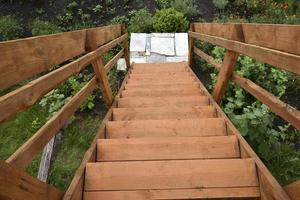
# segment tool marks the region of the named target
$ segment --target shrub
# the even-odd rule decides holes
[[[124,24],[128,25],[129,23],[129,18],[125,16],[118,16],[114,18],[113,18],[110,23],[113,24]]]
[[[221,10],[224,10],[229,1],[227,0],[213,0],[213,5],[214,3],[215,7]]]
[[[18,23],[18,22],[15,17],[11,16],[0,16],[0,41],[10,40],[15,39],[19,36],[19,31],[20,33],[21,29]]]
[[[195,5],[193,0],[175,0],[175,1],[171,3],[171,6],[178,11],[183,13],[189,18],[191,18],[196,15],[200,14],[200,11],[199,11],[197,6]]]
[[[169,8],[171,4],[173,1],[174,0],[155,0],[158,5],[159,8],[162,9]]]
[[[32,35],[44,35],[57,33],[63,31],[58,26],[50,22],[37,20],[33,22],[32,27],[32,31],[31,29]]]
[[[130,24],[128,28],[129,31],[132,32],[151,32],[152,30],[152,17],[148,10],[144,9],[141,9],[137,11],[132,11],[130,14]]]
[[[154,15],[153,22],[153,26],[155,31],[158,32],[186,32],[188,29],[188,24],[189,24],[186,18],[183,13],[177,11],[173,8],[168,8],[170,9],[164,9],[160,10]]]

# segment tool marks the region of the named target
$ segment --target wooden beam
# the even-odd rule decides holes
[[[124,51],[124,55],[126,63],[127,69],[131,68],[130,67],[130,54],[129,50],[128,39],[126,39],[125,41],[124,39],[123,45]],[[122,25],[122,34],[126,34],[127,33],[127,29],[126,25]]]
[[[124,49],[122,49],[117,55],[106,64],[104,68],[105,68],[106,73],[108,73],[114,66],[115,65],[116,65],[118,61],[124,54]]]
[[[195,46],[194,38],[193,38],[189,36],[188,38],[189,42],[189,57],[188,62],[191,67],[193,63],[192,64],[193,58],[193,53]],[[190,26],[189,30],[192,32],[195,31],[194,24],[195,23],[191,23]]]
[[[34,37],[30,38],[10,41],[4,42],[0,42],[0,89],[3,89],[18,83],[21,81],[43,72],[56,65],[64,62],[74,57],[85,53],[85,45],[86,31],[84,30],[78,31],[68,32],[51,35]]]
[[[259,61],[267,63],[274,66],[288,71],[296,74],[300,75],[300,66],[299,68],[300,56],[298,55],[292,54],[276,50],[245,43],[226,39],[219,37],[193,32],[189,32],[190,36],[210,43],[224,47],[229,50],[237,52],[251,57]]]
[[[66,104],[48,121],[27,141],[12,155],[7,159],[7,162],[13,165],[21,168],[25,168],[43,148],[55,134],[57,134],[62,127],[66,124],[69,119],[83,102],[87,96],[91,94],[97,86],[97,82],[95,76]]]
[[[273,95],[250,80],[242,77],[236,73],[234,73],[232,77],[232,80],[237,84],[243,88],[259,100],[266,105],[274,112],[290,123],[296,128],[300,131],[300,112],[294,108],[283,102],[275,96]]]
[[[292,183],[284,187],[285,191],[287,192],[291,199],[292,200],[300,200],[300,180],[297,181]]]
[[[218,76],[218,79],[216,84],[212,95],[216,102],[219,103],[220,103],[225,92],[229,81],[231,77],[235,67],[239,54],[235,52],[228,50],[226,52],[222,66]]]
[[[215,67],[216,68],[218,69],[216,70],[220,70],[222,66],[222,64],[220,64],[216,62],[215,62],[214,58],[210,56],[204,52],[199,49],[200,48],[194,47],[194,53],[203,59],[211,65]]]
[[[0,199],[6,200],[10,199],[19,200],[58,200],[62,198],[63,192],[47,184],[40,181],[36,178],[31,176],[25,172],[22,171],[14,166],[7,163],[3,161],[0,161]]]

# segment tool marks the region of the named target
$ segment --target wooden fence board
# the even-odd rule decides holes
[[[85,53],[85,38],[86,34],[85,29],[81,31],[77,31],[55,34],[54,35],[42,36],[25,39],[16,40],[0,43],[0,89],[6,88],[41,72],[45,71],[54,66],[81,54]]]

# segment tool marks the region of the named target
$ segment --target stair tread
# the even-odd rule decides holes
[[[200,89],[199,86],[200,85],[196,82],[190,83],[184,83],[180,82],[174,83],[175,82],[169,83],[146,83],[140,82],[142,83],[132,84],[126,84],[125,86],[125,90],[134,89],[146,89],[144,88],[153,89],[165,89],[178,88],[183,89],[189,87],[187,88],[192,88],[192,87]]]
[[[113,108],[113,119],[114,121],[123,120],[142,120],[157,119],[155,120],[162,119],[176,119],[199,118],[210,118],[215,117],[216,113],[215,107],[211,106],[199,106],[183,107],[179,107],[169,106],[167,107],[159,107],[137,108]]]
[[[146,96],[151,97],[155,97],[160,96],[158,97],[165,96],[189,96],[200,95],[204,95],[204,93],[198,88],[187,88],[183,89],[171,88],[169,90],[167,89],[141,89],[123,90],[121,93],[121,97],[142,97]]]
[[[151,160],[161,160],[196,159],[232,158],[240,158],[240,153],[238,143],[236,136],[218,136],[214,137],[183,137],[159,138],[122,139],[100,139],[96,142],[98,146],[97,161],[128,161]]]
[[[126,97],[118,99],[118,107],[120,108],[133,107],[157,107],[172,106],[176,106],[180,107],[185,106],[197,106],[197,105],[201,106],[205,105],[209,105],[209,101],[208,97],[204,96],[175,96],[177,97],[172,96],[172,97],[168,96],[164,97],[163,96],[161,97]]]
[[[146,78],[156,78],[173,77],[181,77],[186,76],[193,77],[190,72],[186,71],[173,72],[171,71],[165,71],[163,72],[162,72],[158,74],[134,74],[130,73],[129,76],[129,78],[135,78],[139,79]]]
[[[85,191],[106,190],[122,190],[157,189],[185,189],[206,188],[239,187],[254,187],[258,186],[255,163],[252,159],[210,159],[208,160],[180,160],[158,161],[138,161],[116,162],[87,163],[86,167],[85,186]]]

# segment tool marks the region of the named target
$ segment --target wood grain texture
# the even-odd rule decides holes
[[[126,161],[159,160],[178,160],[183,159],[187,160],[192,159],[206,159],[229,158],[238,158],[240,157],[237,139],[235,136],[220,136],[216,137],[185,137],[155,138],[130,139],[98,139],[97,146],[98,151],[97,156],[97,162],[116,161]]]
[[[220,64],[216,62],[215,62],[214,58],[210,56],[204,52],[200,50],[201,49],[195,47],[194,49],[194,53],[203,59],[211,65],[218,69],[219,70],[221,69],[222,65],[223,64]]]
[[[57,200],[61,199],[63,195],[63,192],[41,181],[36,178],[31,176],[25,172],[22,171],[14,166],[7,163],[3,161],[0,161],[0,199],[6,200],[10,199],[19,200],[46,200],[50,199]]]
[[[133,107],[159,107],[174,106],[178,107],[189,106],[202,106],[209,105],[209,101],[207,97],[201,96],[182,96],[178,97],[130,97],[120,98],[118,101],[118,107],[120,108]]]
[[[218,198],[244,198],[251,197],[253,198],[260,197],[260,192],[258,187],[237,187],[233,188],[212,188],[190,189],[185,189],[163,190],[150,190],[128,191],[106,191],[84,192],[84,200],[96,200],[100,199],[121,200],[154,200],[171,200],[178,199],[176,200],[189,199],[202,199],[213,198],[211,199]]]
[[[85,29],[81,31],[78,31],[62,33],[52,35],[42,36],[25,39],[16,40],[0,43],[0,82],[0,89],[3,89],[13,85],[42,72],[46,71],[50,68],[62,63],[74,57],[85,53],[85,38],[86,34]]]
[[[162,84],[156,83],[145,84],[141,83],[133,84],[126,84],[125,86],[125,90],[134,89],[146,89],[144,88],[153,89],[164,89],[168,88],[171,89],[175,88],[179,89],[183,89],[188,87],[189,88],[199,88],[199,84],[196,82],[192,82],[194,83],[166,83]]]
[[[129,44],[128,39],[127,39],[123,41],[124,55],[125,60],[127,68],[128,70],[130,67],[130,57]],[[122,27],[122,34],[126,34],[128,32],[127,30],[127,26],[123,24]]]
[[[300,200],[300,180],[297,181],[292,183],[284,187],[285,191],[287,192],[291,199],[292,200]]]
[[[200,97],[203,93],[198,89],[200,88],[189,88],[179,89],[175,88],[165,89],[149,89],[145,88],[147,89],[137,89],[125,90],[121,92],[121,96],[124,97],[166,97],[171,96],[175,97],[186,96],[195,96],[199,95]]]
[[[124,54],[124,49],[122,49],[119,53],[114,56],[105,66],[104,68],[105,68],[106,73],[107,73],[116,65],[118,61]]]
[[[228,83],[231,77],[235,67],[239,54],[232,51],[227,50],[225,54],[224,59],[222,66],[218,75],[218,79],[213,91],[212,95],[216,102],[219,103],[220,103],[225,92],[227,88]]]
[[[258,24],[248,24],[244,23],[246,24],[242,24],[242,27],[246,43],[260,46],[265,47],[298,55],[300,55],[300,25],[292,25]]]
[[[35,157],[43,148],[50,140],[67,122],[74,113],[87,97],[88,95],[92,93],[97,86],[97,82],[95,76],[67,103],[57,112],[53,115],[51,119],[48,121],[28,140],[12,155],[7,159],[7,162],[13,165],[21,168],[25,168]]]
[[[106,190],[126,190],[149,189],[184,189],[226,187],[253,187],[258,186],[258,183],[254,161],[250,159],[211,159],[209,160],[186,160],[180,161],[176,160],[172,161],[142,161],[118,162],[88,163],[86,167],[85,187],[85,191]]]
[[[168,106],[170,107],[160,107],[138,108],[114,108],[113,113],[113,120],[116,121],[139,120],[149,120],[154,119],[152,120],[173,119],[179,119],[202,118],[210,118],[215,117],[215,111],[214,107],[210,106],[204,106],[182,107],[174,107]]]
[[[189,45],[188,48],[189,46],[188,63],[191,67],[193,63],[193,51],[195,44],[195,39],[189,36],[188,39],[188,43]],[[189,31],[194,32],[194,30],[195,32],[194,23],[190,23]]]
[[[163,137],[198,137],[203,136],[222,136],[227,135],[226,130],[226,126],[224,120],[220,118],[203,118],[201,119],[191,119],[157,120],[150,120],[128,121],[110,121],[106,123],[106,128],[107,138],[126,138]]]
[[[210,43],[224,47],[229,50],[237,52],[246,55],[255,59],[259,61],[267,63],[274,66],[288,71],[296,74],[300,75],[300,69],[299,64],[300,56],[293,54],[284,52],[255,45],[222,38],[201,33],[189,32],[189,35],[193,37]]]

